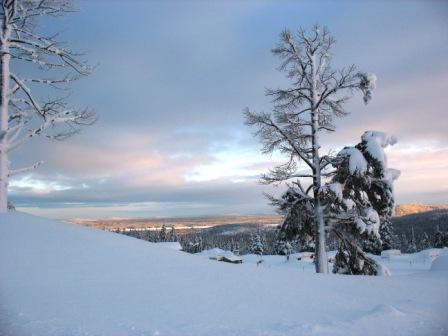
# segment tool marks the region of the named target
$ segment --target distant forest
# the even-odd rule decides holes
[[[303,246],[298,241],[291,241],[289,245],[289,251],[285,251],[285,245],[280,243],[277,239],[277,227],[251,223],[219,225],[210,228],[177,232],[174,226],[170,227],[163,225],[160,230],[136,230],[130,229],[126,230],[114,229],[115,232],[152,242],[178,241],[186,252],[194,253],[213,248],[219,248],[243,255],[251,253],[268,255],[293,253],[303,251],[313,251],[312,246]],[[416,252],[427,248],[448,246],[448,209],[439,209],[430,211],[392,218],[395,238],[393,247],[407,253]],[[330,236],[328,240],[328,247],[331,251],[337,248],[335,240]],[[382,251],[365,245],[365,250],[377,254]]]

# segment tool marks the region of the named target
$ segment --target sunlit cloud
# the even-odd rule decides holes
[[[26,175],[17,179],[13,179],[9,184],[10,192],[14,194],[15,193],[23,191],[29,191],[36,194],[40,195],[44,194],[48,194],[54,191],[60,191],[69,190],[73,187],[69,185],[65,185],[59,181],[44,181],[32,178],[32,175]],[[84,183],[83,186],[87,186]]]
[[[241,148],[234,148],[231,150],[223,151],[214,155],[214,160],[210,163],[196,166],[189,172],[185,176],[187,182],[200,182],[217,180],[222,179],[228,179],[228,180],[236,183],[249,180],[257,179],[261,175],[266,172],[266,167],[273,167],[277,162],[273,161],[274,157],[278,160],[282,159],[277,155],[270,157],[262,156],[257,150],[249,150]],[[272,160],[267,161],[268,158]]]

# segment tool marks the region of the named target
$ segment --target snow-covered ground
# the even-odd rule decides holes
[[[393,273],[392,277],[373,277],[326,275],[313,274],[311,262],[285,261],[285,257],[267,256],[263,264],[256,266],[257,256],[244,256],[244,264],[238,265],[208,260],[214,252],[204,252],[202,256],[192,255],[118,234],[43,219],[19,213],[0,215],[0,335],[43,335],[47,336],[108,335],[180,335],[184,336],[223,335],[448,335],[448,289],[447,252],[443,251],[431,271],[431,261],[422,257],[424,253],[409,255],[383,260]]]
[[[233,259],[242,259],[244,265],[258,263],[259,267],[270,268],[278,267],[298,269],[304,272],[311,273],[315,273],[315,268],[312,260],[308,256],[313,253],[308,252],[302,253],[291,254],[288,261],[285,256],[273,255],[265,255],[261,257],[257,255],[251,254],[239,256],[234,255],[232,252],[223,250],[215,247],[214,249],[206,250],[199,253],[196,255],[208,258],[218,256],[224,256]],[[429,249],[413,254],[403,254],[400,256],[387,255],[387,257],[382,257],[374,255],[369,255],[379,262],[389,270],[392,276],[401,275],[421,273],[426,273],[431,267],[433,260],[442,254],[448,256],[448,249]],[[331,250],[328,254],[330,259],[335,257],[336,252]],[[329,269],[332,270],[332,265],[330,262]],[[260,264],[260,258],[262,261]]]

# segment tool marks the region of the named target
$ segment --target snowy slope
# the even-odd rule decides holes
[[[121,235],[68,224],[55,222],[19,213],[11,213],[0,216],[0,335],[65,335],[118,335],[180,335],[184,336],[221,335],[439,335],[448,334],[448,272],[442,271],[390,277],[357,277],[311,274],[295,268],[259,267],[252,265],[236,265],[213,261]]]

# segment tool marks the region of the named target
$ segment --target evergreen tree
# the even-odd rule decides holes
[[[172,226],[168,236],[168,241],[173,242],[179,241],[178,240],[175,228],[176,227]]]
[[[396,138],[382,132],[368,131],[363,134],[361,142],[354,147],[345,147],[334,159],[329,159],[335,169],[331,181],[323,187],[323,191],[330,217],[333,223],[333,230],[339,242],[338,256],[332,272],[336,273],[377,275],[380,269],[378,264],[374,267],[375,261],[366,256],[362,249],[363,245],[372,253],[379,253],[382,248],[380,233],[381,224],[389,221],[394,206],[393,187],[393,182],[399,175],[399,171],[387,167],[387,160],[383,148],[396,143]]]
[[[159,237],[158,241],[161,242],[166,242],[167,240],[167,232],[165,224],[163,224],[159,233]]]
[[[383,216],[382,219],[380,226],[380,234],[382,245],[382,250],[389,250],[398,247],[398,239],[393,230],[392,222],[391,221],[389,217],[392,215],[390,214],[389,213],[387,217]]]
[[[231,251],[231,252],[235,254],[235,255],[239,255],[240,252],[239,243],[235,241],[232,238]]]
[[[262,240],[259,233],[258,232],[252,236],[250,249],[251,253],[259,255],[260,257],[263,255],[264,249],[263,241]]]
[[[431,243],[428,234],[425,232],[423,232],[423,233],[420,245],[421,249],[420,247],[421,250],[430,248],[431,247]]]
[[[412,226],[411,228],[411,237],[408,244],[408,251],[409,253],[413,253],[417,252],[417,248],[415,236],[414,232],[414,228]]]
[[[437,230],[435,234],[434,235],[434,242],[433,244],[435,248],[444,248],[442,247],[446,246],[444,240],[446,240],[443,233],[437,227]]]
[[[274,244],[274,250],[276,254],[281,255],[287,256],[289,259],[289,256],[292,252],[292,246],[288,241],[284,240],[276,240]]]
[[[294,188],[291,185],[279,200],[269,196],[272,205],[276,206],[279,214],[283,215],[283,220],[276,240],[281,241],[290,242],[294,241],[299,247],[300,251],[314,251],[314,231],[313,204],[310,199],[306,197],[301,193],[299,188]]]
[[[405,234],[403,233],[402,232],[400,239],[400,250],[403,252],[408,252],[409,246],[409,240]]]
[[[362,242],[361,244],[363,251],[373,254],[377,255],[381,254],[382,249],[383,251],[382,245],[382,241],[378,236],[374,235],[368,235]]]
[[[334,274],[335,273],[357,275],[377,275],[379,271],[379,265],[372,259],[366,256],[366,255],[361,248],[348,239],[346,235],[340,235],[339,246],[335,258],[333,269]]]

